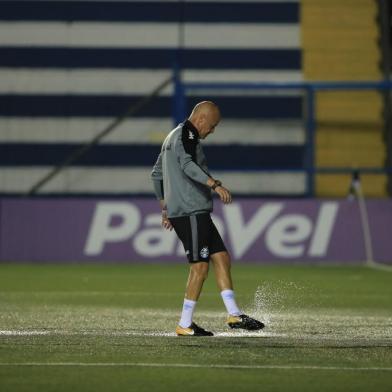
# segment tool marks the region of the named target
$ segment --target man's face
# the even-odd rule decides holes
[[[210,134],[214,132],[216,127],[219,123],[220,119],[220,114],[218,113],[211,113],[202,117],[201,117],[198,128],[200,139],[204,139]]]

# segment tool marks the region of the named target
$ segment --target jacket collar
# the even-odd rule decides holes
[[[187,130],[191,131],[195,134],[197,141],[200,137],[197,129],[188,119],[184,121],[184,126]]]

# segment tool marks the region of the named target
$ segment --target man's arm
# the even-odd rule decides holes
[[[183,171],[187,176],[193,180],[205,185],[207,184],[207,180],[210,178],[208,173],[205,172],[196,162],[195,155],[196,157],[196,143],[192,140],[188,140],[183,137],[178,140],[177,149],[177,155],[179,159],[180,166]]]
[[[163,176],[162,169],[162,151],[159,155],[157,160],[154,166],[151,174],[151,178],[153,183],[154,192],[160,204],[162,212],[162,226],[166,229],[172,230],[173,228],[167,216],[166,204],[164,200]]]
[[[163,182],[162,163],[162,151],[159,155],[155,164],[153,167],[151,174],[151,179],[153,183],[154,192],[158,200],[163,200],[164,198]]]
[[[170,230],[170,232],[173,228],[173,227],[167,215],[167,208],[164,200],[160,200],[160,204],[162,211],[162,226],[166,229]]]
[[[222,202],[226,204],[231,203],[232,199],[230,192],[218,181],[211,177],[211,175],[203,170],[196,162],[194,158],[196,154],[196,143],[192,140],[188,140],[183,137],[179,140],[178,147],[178,155],[180,163],[181,168],[187,176],[193,180],[208,186],[218,194]]]
[[[222,183],[218,180],[214,179],[211,176],[207,181],[207,185],[218,194],[221,200],[224,204],[228,204],[232,202],[232,197],[230,192],[227,188],[223,187]]]

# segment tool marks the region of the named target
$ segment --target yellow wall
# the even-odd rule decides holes
[[[301,0],[301,24],[303,59],[303,71],[306,80],[324,81],[379,80],[383,77],[379,66],[381,56],[378,44],[377,3],[373,0]],[[386,149],[382,139],[383,123],[382,115],[383,101],[380,93],[373,91],[333,91],[333,92],[317,92],[316,114],[317,124],[315,154],[317,167],[380,167],[384,165]],[[346,196],[350,180],[350,175],[317,174],[316,179],[316,195],[321,196]],[[367,196],[386,196],[386,179],[384,175],[364,175],[362,185]]]

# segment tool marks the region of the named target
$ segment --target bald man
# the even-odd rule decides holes
[[[183,245],[190,265],[190,269],[181,317],[175,333],[179,336],[213,336],[213,333],[205,330],[193,322],[193,313],[209,269],[209,261],[213,263],[217,284],[228,313],[227,323],[229,327],[250,330],[258,330],[263,328],[264,324],[242,313],[235,300],[230,269],[231,261],[223,241],[210,217],[213,207],[211,192],[217,193],[221,201],[225,204],[231,203],[232,198],[230,193],[219,180],[214,179],[209,172],[204,154],[199,139],[204,139],[214,132],[221,119],[220,111],[217,105],[209,101],[202,101],[195,106],[189,118],[169,133],[163,143],[162,148],[151,174],[155,192],[162,209],[162,224],[164,228],[170,230],[174,229]]]

